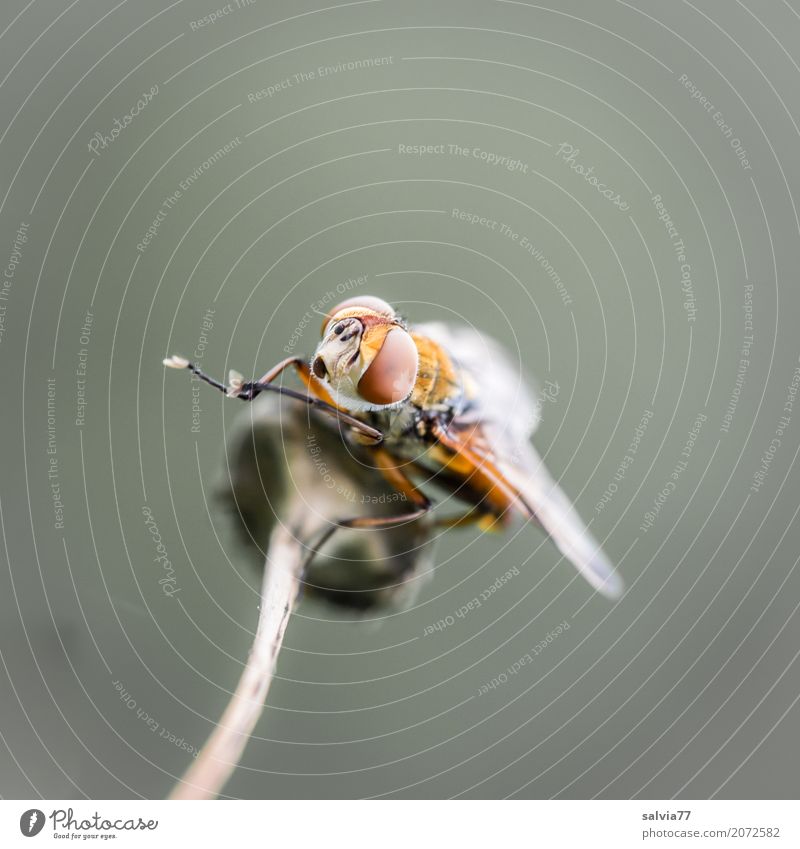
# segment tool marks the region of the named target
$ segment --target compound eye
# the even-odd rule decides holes
[[[361,397],[370,403],[378,405],[388,405],[404,400],[411,392],[414,386],[418,364],[418,353],[415,343],[409,334],[401,328],[395,327],[388,331],[381,348],[359,381],[358,392]]]
[[[345,300],[326,313],[321,330],[324,334],[325,329],[333,316],[345,309],[349,309],[357,307],[362,307],[373,311],[392,319],[395,319],[396,314],[392,306],[382,299],[374,296],[365,295],[363,296],[358,296]]]

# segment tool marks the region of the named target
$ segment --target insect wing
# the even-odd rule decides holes
[[[523,497],[526,503],[530,505],[537,520],[547,532],[559,550],[578,570],[593,587],[610,598],[619,598],[624,588],[623,582],[575,509],[570,499],[553,479],[533,446],[526,445],[523,451],[511,462],[502,458],[496,459],[496,464],[507,480]]]
[[[520,495],[516,505],[528,518],[535,518],[552,539],[555,545],[595,589],[611,598],[619,598],[623,589],[623,582],[563,491],[552,477],[530,441],[540,419],[538,406],[519,369],[515,368],[505,351],[493,340],[469,328],[451,328],[443,324],[431,323],[414,328],[443,346],[475,386],[474,397],[461,416],[457,417],[449,431],[453,435],[464,434],[471,451],[489,463],[499,472],[508,488]]]
[[[464,372],[470,385],[463,388],[468,391],[472,389],[468,415],[473,415],[482,421],[493,422],[494,438],[512,445],[520,441],[526,443],[540,422],[539,404],[533,400],[535,388],[528,377],[524,379],[521,364],[513,364],[506,350],[490,337],[468,327],[453,327],[437,321],[414,326],[414,330],[440,344],[448,353],[456,366]]]

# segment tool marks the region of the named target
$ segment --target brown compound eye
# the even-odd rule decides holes
[[[338,304],[331,310],[326,313],[321,330],[324,333],[326,327],[333,317],[342,310],[361,307],[371,310],[392,319],[396,318],[396,314],[392,306],[382,299],[374,296],[364,295],[348,299]]]
[[[382,346],[359,381],[358,392],[361,397],[370,403],[378,405],[388,405],[404,400],[411,392],[414,386],[418,364],[418,352],[412,337],[402,328],[394,327],[387,333]]]

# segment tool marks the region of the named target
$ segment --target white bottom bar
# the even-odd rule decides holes
[[[340,849],[448,846],[460,849],[507,847],[582,847],[618,849],[635,846],[734,847],[753,846],[763,849],[800,846],[800,805],[795,801],[341,801],[232,801],[210,802],[42,800],[14,801],[0,800],[0,846],[36,846],[35,842],[160,847],[195,846],[286,847],[297,845]]]

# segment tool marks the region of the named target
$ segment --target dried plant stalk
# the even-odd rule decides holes
[[[397,505],[386,497],[387,484],[381,473],[364,462],[354,462],[357,446],[344,447],[341,432],[328,421],[299,408],[293,400],[272,396],[257,399],[239,418],[229,440],[227,475],[220,481],[219,494],[247,544],[247,551],[257,555],[259,565],[266,552],[259,621],[254,642],[236,690],[215,729],[169,798],[178,799],[209,799],[218,796],[235,768],[264,707],[286,627],[300,590],[300,572],[309,552],[301,541],[319,540],[335,520],[356,515],[383,515],[397,511]],[[433,545],[428,545],[431,524],[420,520],[378,532],[340,530],[314,555],[305,578],[305,593],[354,610],[365,610],[400,601],[411,588],[411,577],[431,569]]]
[[[288,622],[300,589],[300,573],[303,557],[303,547],[282,524],[277,524],[271,536],[261,589],[260,615],[253,644],[237,687],[216,727],[192,764],[170,795],[170,799],[211,799],[217,796],[237,765],[251,733],[263,710]]]

